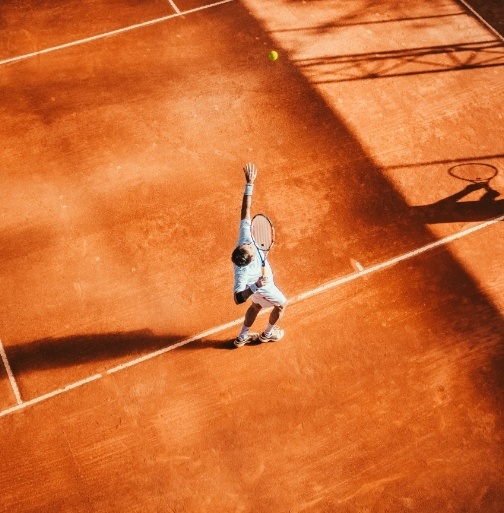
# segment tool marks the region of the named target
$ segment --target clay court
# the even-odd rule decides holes
[[[1,511],[12,513],[335,512],[503,513],[504,509],[504,278],[502,262],[504,247],[504,63],[503,8],[491,1],[399,0],[228,0],[214,3],[201,0],[39,0],[6,0],[0,7],[0,100],[2,148],[2,200],[0,206],[0,347]],[[237,240],[246,161],[260,169],[253,196],[253,213],[265,212],[276,225],[276,242],[269,259],[289,304],[281,325],[287,334],[279,343],[233,346],[247,305],[234,305],[231,254]],[[488,182],[474,184],[453,172],[470,163],[495,171]],[[260,331],[268,317],[262,314],[254,326]],[[280,56],[275,62],[267,57],[273,48]]]

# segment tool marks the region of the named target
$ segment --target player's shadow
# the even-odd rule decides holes
[[[15,375],[36,371],[78,366],[91,363],[95,363],[102,369],[152,353],[172,347],[175,352],[181,349],[192,350],[213,348],[222,349],[234,349],[233,340],[223,340],[203,339],[184,343],[188,338],[181,335],[156,335],[149,329],[135,331],[98,334],[81,334],[58,338],[47,338],[5,347],[10,366]]]
[[[234,350],[238,350],[234,344],[234,337],[227,340],[219,340],[221,341],[204,339],[194,341],[189,344],[180,347],[180,349],[192,350],[201,349],[211,348],[215,349]],[[254,346],[263,344],[259,340],[255,340],[245,345],[247,346]]]
[[[471,183],[462,190],[452,195],[432,204],[411,207],[411,212],[415,218],[419,219],[425,224],[431,224],[455,222],[473,222],[489,220],[504,214],[504,199],[496,199],[501,195],[498,191],[492,188],[487,184],[475,183]],[[484,193],[480,198],[473,200],[461,200],[472,193],[484,188]]]

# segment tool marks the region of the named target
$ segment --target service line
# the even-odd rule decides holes
[[[434,242],[367,268],[363,268],[353,273],[334,280],[311,290],[300,294],[289,300],[290,304],[296,303],[357,279],[393,266],[399,263],[445,245],[488,227],[504,220],[504,215],[495,218],[440,239]],[[109,375],[131,367],[201,339],[214,335],[234,326],[240,325],[243,321],[242,317],[233,321],[212,328],[174,344],[111,368],[102,374],[96,374],[57,390],[48,393],[28,401],[19,403],[20,397],[17,405],[0,412],[1,417],[84,385],[90,382],[100,379],[105,375]],[[260,314],[264,314],[268,311],[263,309]],[[2,357],[5,353],[1,345]]]
[[[120,34],[159,23],[185,15],[231,2],[235,0],[221,0],[221,1],[191,9],[186,11],[180,11],[173,3],[172,5],[176,12],[176,13],[140,23],[132,25],[111,31],[81,39],[67,43],[44,49],[14,57],[4,59],[0,61],[0,65],[3,65],[28,59],[34,57],[80,45]]]

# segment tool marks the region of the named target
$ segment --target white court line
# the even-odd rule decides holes
[[[360,278],[371,273],[377,272],[449,243],[495,224],[504,220],[504,214],[498,217],[443,238],[412,251],[408,252],[386,261],[334,280],[321,286],[296,296],[289,300],[289,304],[296,303],[327,291],[338,286]],[[151,359],[188,344],[223,331],[233,326],[240,325],[243,321],[243,317],[205,331],[167,347],[145,355],[107,370],[106,375],[112,374]],[[74,383],[62,388],[4,410],[0,412],[1,417],[42,401],[102,378],[104,374],[96,374],[90,377]],[[264,310],[259,314],[265,314]]]
[[[181,12],[178,8],[176,4],[172,1],[174,0],[168,0],[168,1],[177,14],[180,14]]]
[[[504,42],[504,36],[501,34],[489,23],[476,11],[464,0],[459,0],[472,14],[492,32],[500,39]]]
[[[185,15],[234,1],[235,0],[223,0],[218,2],[217,2],[188,10],[182,12],[175,7],[176,14],[169,15],[144,22],[132,25],[119,29],[81,39],[71,42],[40,50],[26,54],[1,60],[0,61],[0,65],[3,65],[28,59],[34,57],[71,47],[85,44],[94,41],[152,25]]]
[[[0,341],[0,352],[3,363],[6,371],[18,405],[22,403],[22,401],[18,387],[15,378],[13,374],[9,363],[1,339]]]
[[[190,343],[215,334],[242,323],[244,318],[240,318],[230,322],[208,330],[189,338],[175,344],[148,354],[112,368],[106,371],[107,374],[111,374],[158,356],[174,349],[181,347]]]
[[[61,394],[70,390],[74,389],[103,377],[102,374],[96,374],[84,379],[68,385],[60,389],[55,390],[43,395],[27,401],[7,409],[0,412],[0,417],[4,416],[8,414],[25,408],[29,406],[43,401]]]
[[[321,293],[335,287],[354,280],[361,277],[381,270],[387,268],[431,250],[449,243],[504,220],[504,214],[484,223],[479,224],[467,229],[445,237],[412,251],[403,254],[379,264],[374,265],[367,268],[363,268],[357,272],[335,280],[312,290],[298,295],[288,303],[291,303],[302,300]]]

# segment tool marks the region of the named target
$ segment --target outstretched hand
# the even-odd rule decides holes
[[[244,167],[243,169],[247,183],[254,183],[255,180],[257,175],[258,171],[254,164],[252,163],[247,163]]]

